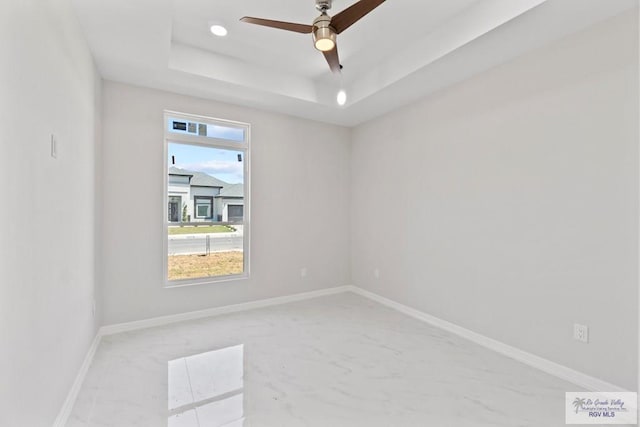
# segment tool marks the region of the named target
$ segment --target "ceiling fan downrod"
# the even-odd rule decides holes
[[[316,0],[316,9],[322,13],[322,14],[326,14],[327,11],[331,9],[332,5],[332,0]]]

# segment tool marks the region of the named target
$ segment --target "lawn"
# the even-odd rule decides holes
[[[236,231],[231,227],[224,225],[218,225],[206,226],[202,226],[171,226],[168,228],[169,232],[169,235],[194,234],[224,233]]]
[[[243,252],[239,251],[230,251],[228,252],[213,252],[209,255],[176,255],[168,257],[168,266],[169,280],[174,280],[236,274],[243,273]]]

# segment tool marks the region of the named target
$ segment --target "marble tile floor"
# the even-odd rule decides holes
[[[314,299],[103,337],[68,422],[67,427],[92,426],[198,427],[363,426],[473,426],[546,427],[565,426],[564,391],[579,391],[578,387],[352,293],[344,293]]]

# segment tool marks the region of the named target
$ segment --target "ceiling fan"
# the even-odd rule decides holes
[[[332,17],[327,14],[327,11],[331,9],[332,4],[332,0],[316,0],[316,9],[321,12],[321,15],[315,19],[311,25],[286,22],[250,17],[244,17],[240,19],[243,22],[260,25],[305,34],[313,33],[314,44],[317,49],[322,52],[329,65],[332,72],[339,73],[342,68],[340,64],[336,42],[337,34],[340,34],[352,25],[384,2],[386,0],[361,0]]]

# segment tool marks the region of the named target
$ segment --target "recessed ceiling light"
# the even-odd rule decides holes
[[[226,36],[228,33],[227,29],[223,26],[218,24],[210,25],[210,29],[211,33],[217,36],[222,37]]]
[[[340,106],[344,106],[346,104],[347,96],[346,92],[344,90],[340,90],[337,95],[337,99],[336,97],[337,102]]]

